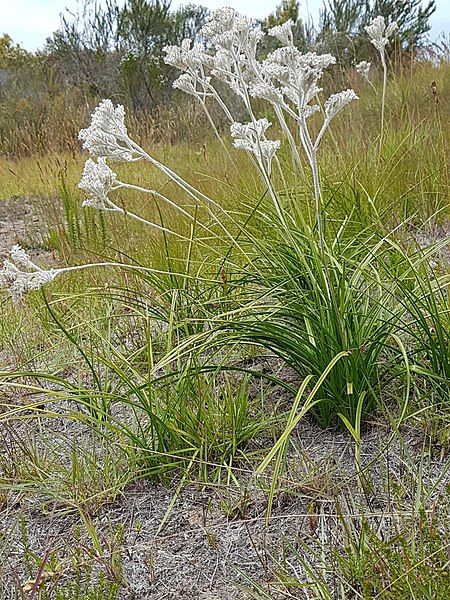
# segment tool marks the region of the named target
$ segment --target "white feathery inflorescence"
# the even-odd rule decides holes
[[[222,48],[238,54],[244,53],[248,58],[254,58],[256,54],[256,49],[259,42],[264,35],[260,25],[257,21],[251,18],[240,14],[232,8],[228,7],[224,7],[213,11],[209,20],[203,27],[201,32],[203,37],[214,44],[218,48]]]
[[[248,84],[255,76],[259,69],[259,63],[256,57],[258,44],[264,35],[259,22],[246,16],[241,15],[232,8],[223,8],[213,11],[209,20],[202,29],[202,35],[213,51],[208,63],[211,68],[211,75],[225,82],[244,102],[248,105]]]
[[[132,152],[128,146],[129,139],[126,127],[124,121],[125,113],[123,105],[119,105],[115,108],[110,99],[104,99],[95,109],[91,117],[91,123],[89,127],[79,132],[79,139],[83,141],[83,148],[89,151],[90,154],[102,157],[107,157],[123,161],[130,161],[134,158]]]
[[[110,210],[108,195],[116,182],[116,173],[111,170],[104,157],[99,157],[96,162],[89,158],[85,164],[81,180],[80,181],[78,187],[87,193],[89,197],[83,201],[83,206],[88,206],[102,210]]]
[[[269,35],[277,39],[286,46],[293,46],[294,42],[292,29],[294,25],[294,21],[291,19],[289,19],[282,24],[275,26],[269,29],[268,32]]]
[[[196,78],[189,73],[182,73],[173,83],[173,88],[178,89],[188,94],[193,95],[197,95],[198,93],[196,86]]]
[[[204,45],[196,41],[186,38],[181,43],[179,46],[175,45],[169,45],[164,47],[163,50],[166,55],[164,59],[165,63],[187,72],[192,71],[196,71],[210,60],[210,56],[206,53]]]
[[[276,86],[271,83],[265,82],[259,82],[255,83],[251,83],[249,87],[250,93],[252,97],[263,99],[268,101],[273,104],[276,104],[281,106],[285,106],[285,101],[282,93]]]
[[[229,7],[222,7],[212,12],[207,22],[202,29],[202,36],[215,43],[216,37],[221,35],[223,32],[232,30],[234,25],[237,14],[233,8]]]
[[[270,172],[272,159],[282,143],[278,140],[266,140],[265,133],[271,124],[265,117],[256,121],[243,124],[238,122],[233,123],[230,127],[231,136],[234,138],[234,145],[236,148],[243,149],[256,155],[259,161],[262,161],[269,174]]]
[[[388,25],[386,26],[384,16],[376,16],[369,25],[364,28],[369,35],[372,43],[380,53],[384,53],[385,47],[389,41],[389,39],[398,27],[397,23],[393,21]]]
[[[247,67],[246,66],[247,59],[246,59],[245,55],[240,55],[234,58],[231,52],[223,48],[219,48],[213,57],[211,75],[224,82],[231,88],[233,92],[244,99],[245,95],[243,84],[245,80]]]
[[[357,64],[356,63],[355,69],[359,75],[360,75],[366,79],[369,80],[369,76],[370,70],[372,63],[367,61],[362,61]]]
[[[18,244],[15,244],[9,252],[11,260],[17,265],[19,265],[24,268],[29,269],[36,270],[36,265],[31,261],[30,257],[26,251]]]
[[[284,45],[274,50],[261,62],[256,57],[257,45],[263,35],[260,24],[250,18],[241,15],[232,8],[222,8],[213,12],[209,20],[202,29],[202,35],[211,52],[205,56],[204,47],[191,46],[191,40],[185,40],[180,47],[166,47],[166,61],[186,72],[175,81],[174,86],[187,93],[196,95],[202,99],[208,95],[217,95],[208,77],[207,85],[201,90],[197,84],[206,80],[205,65],[210,69],[210,75],[224,81],[242,100],[252,120],[247,124],[233,123],[230,127],[235,147],[245,149],[256,156],[260,165],[270,174],[270,164],[280,145],[280,141],[266,140],[265,131],[269,125],[266,119],[255,119],[249,97],[266,100],[278,111],[283,111],[295,119],[301,130],[307,128],[306,120],[320,109],[320,104],[312,102],[323,89],[318,85],[325,69],[336,63],[335,57],[328,53],[320,54],[313,52],[303,53],[294,46],[293,31],[294,23],[291,19],[270,29],[268,34],[275,37]],[[317,140],[318,145],[334,115],[357,96],[353,90],[346,90],[330,97],[325,104],[325,119]],[[285,132],[286,124],[281,112],[276,113]],[[311,135],[306,132],[300,139],[306,140]]]
[[[166,46],[162,49],[166,54],[164,60],[166,63],[179,69],[184,72],[173,82],[173,87],[191,95],[195,96],[203,103],[206,97],[212,95],[210,82],[211,78],[206,74],[206,70],[213,66],[213,57],[205,51],[205,45],[187,38],[181,42],[179,46],[174,45]]]
[[[294,46],[287,46],[275,50],[262,62],[261,71],[266,78],[277,81],[282,87],[282,92],[294,105],[304,111],[309,103],[322,90],[317,84],[323,74],[324,69],[336,62],[336,58],[329,54],[318,54],[311,52],[303,54]]]
[[[359,99],[354,90],[352,89],[349,89],[333,94],[326,100],[325,105],[325,111],[326,119],[329,121],[345,106],[354,100]]]
[[[10,256],[11,260],[5,259],[2,267],[0,270],[0,286],[7,288],[14,303],[19,302],[23,297],[28,292],[40,289],[44,285],[52,281],[59,274],[58,270],[53,269],[47,270],[43,270],[32,262],[30,256],[18,245],[14,245],[10,252]],[[19,266],[31,270],[27,271],[20,270]]]

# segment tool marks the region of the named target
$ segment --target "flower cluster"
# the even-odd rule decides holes
[[[209,20],[202,29],[202,36],[215,50],[214,54],[207,53],[204,45],[187,39],[183,40],[179,46],[166,46],[164,50],[166,54],[164,61],[168,64],[182,70],[183,74],[173,83],[174,87],[190,94],[195,95],[203,102],[207,96],[214,96],[224,108],[215,90],[211,85],[211,79],[208,73],[226,82],[241,98],[245,95],[242,84],[241,76],[255,58],[257,46],[263,35],[261,27],[257,21],[240,15],[232,8],[222,8],[212,12]]]
[[[265,136],[265,132],[271,124],[265,117],[254,122],[244,124],[236,122],[232,124],[230,128],[231,134],[234,139],[234,147],[244,149],[254,154],[258,160],[265,168],[268,174],[270,174],[271,168],[271,163],[275,155],[281,144],[280,140],[268,140]]]
[[[108,193],[112,190],[116,180],[116,175],[106,163],[105,157],[100,157],[96,162],[91,159],[86,161],[82,177],[79,183],[78,187],[88,194],[88,198],[83,201],[83,206],[88,206],[102,210],[113,210],[109,205]]]
[[[264,34],[259,23],[252,19],[241,15],[231,8],[222,8],[213,12],[209,21],[202,29],[202,34],[206,40],[210,42],[215,52],[212,56],[212,66],[211,75],[223,81],[243,100],[249,111],[248,96],[248,82],[255,78],[258,69],[256,55],[258,45]]]
[[[369,35],[372,43],[380,53],[384,53],[385,47],[389,41],[389,39],[398,27],[396,22],[392,21],[387,27],[383,16],[376,16],[369,25],[364,28]]]
[[[20,245],[14,245],[10,252],[10,260],[5,258],[0,274],[0,286],[7,288],[12,298],[15,303],[19,302],[26,293],[40,288],[47,283],[51,282],[58,275],[59,271],[54,269],[46,270],[42,269],[32,262],[31,258]],[[28,269],[28,271],[22,270],[23,269]]]
[[[173,66],[183,71],[197,70],[208,61],[209,57],[205,51],[204,46],[198,42],[193,43],[191,39],[187,38],[181,42],[180,46],[172,45],[165,46],[162,50],[166,53],[165,60],[166,64]]]
[[[213,11],[209,20],[202,28],[202,34],[205,39],[209,41],[217,48],[221,48],[229,51],[238,56],[242,54],[249,58],[255,58],[257,46],[264,34],[259,23],[253,19],[242,15],[230,7],[224,7]]]
[[[282,24],[273,27],[268,30],[268,34],[274,37],[286,46],[293,46],[294,42],[292,29],[294,25],[293,19],[289,19]]]
[[[178,77],[173,83],[173,88],[178,89],[188,94],[193,95],[198,95],[197,83],[198,79],[189,73],[184,73]]]
[[[348,89],[341,92],[332,95],[326,100],[325,105],[325,111],[326,119],[329,121],[343,108],[348,104],[354,100],[359,99],[354,90],[352,89]]]
[[[178,46],[166,46],[166,62],[185,72],[174,82],[174,86],[204,101],[206,95],[214,96],[233,124],[234,120],[212,83],[212,77],[222,80],[241,98],[253,124],[256,120],[250,98],[259,98],[268,101],[275,109],[283,131],[290,137],[284,114],[295,119],[299,127],[305,127],[305,119],[320,109],[318,103],[311,103],[322,90],[319,83],[325,69],[337,61],[331,54],[302,53],[294,45],[292,19],[270,29],[268,34],[275,37],[284,45],[270,53],[261,63],[256,57],[257,46],[263,35],[260,24],[253,20],[241,15],[231,8],[222,8],[213,12],[208,22],[202,29],[202,36],[211,49],[211,53],[207,53],[202,45],[185,40]],[[327,126],[331,117],[331,106],[336,107],[340,99],[344,101],[339,108],[346,104],[346,100],[355,99],[356,95],[351,96],[346,91],[342,96],[332,97],[329,102],[330,110],[326,118]]]
[[[123,161],[131,161],[133,158],[132,150],[129,144],[129,139],[124,120],[125,113],[123,105],[119,105],[115,108],[110,99],[104,99],[95,109],[91,117],[91,123],[89,127],[79,132],[79,138],[83,143],[83,148],[89,151],[93,156],[107,157]]]
[[[211,57],[206,53],[204,45],[198,42],[192,42],[192,39],[187,38],[183,40],[179,46],[173,45],[164,46],[163,50],[166,54],[165,59],[166,63],[179,69],[184,72],[173,84],[173,87],[181,90],[189,94],[202,96],[204,100],[206,95],[210,95],[207,91],[211,79],[205,75],[205,67],[210,66],[211,62]],[[200,88],[197,87],[200,83]]]
[[[319,54],[312,52],[302,54],[295,46],[286,46],[277,49],[268,55],[261,65],[261,71],[264,78],[271,83],[276,90],[279,85],[278,91],[300,111],[301,117],[310,115],[312,110],[308,110],[308,104],[323,90],[317,85],[323,74],[324,69],[335,63],[336,59],[331,54]],[[254,87],[251,93],[255,94]]]
[[[355,65],[355,68],[357,72],[357,73],[369,81],[369,75],[372,63],[367,61],[362,61]]]
[[[350,89],[337,94],[333,94],[325,103],[325,112],[323,124],[314,142],[311,137],[307,122],[308,117],[321,109],[319,103],[313,102],[322,90],[319,84],[325,69],[336,63],[336,58],[330,54],[304,53],[294,46],[293,21],[289,20],[270,29],[268,35],[275,37],[283,45],[272,52],[261,62],[257,57],[257,47],[264,34],[259,23],[238,13],[233,8],[223,8],[213,12],[209,20],[202,29],[202,36],[209,50],[205,52],[204,48],[187,40],[177,47],[166,47],[166,62],[184,71],[174,84],[178,88],[197,97],[206,111],[205,96],[211,96],[216,100],[229,119],[235,147],[243,148],[255,155],[265,182],[269,184],[269,191],[279,211],[279,207],[273,187],[267,177],[271,171],[271,164],[281,141],[266,139],[265,132],[270,123],[265,119],[258,119],[254,112],[252,97],[268,101],[272,106],[281,128],[289,142],[293,160],[299,165],[300,159],[292,133],[286,119],[293,119],[299,130],[299,137],[314,175],[316,200],[320,195],[318,173],[315,152],[332,118],[345,106],[358,96]],[[227,84],[241,100],[250,119],[247,124],[236,123],[224,100],[214,86],[213,77]]]

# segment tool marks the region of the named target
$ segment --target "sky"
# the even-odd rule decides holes
[[[0,0],[0,34],[7,33],[18,43],[30,51],[34,51],[43,46],[47,37],[58,28],[60,20],[60,14],[67,9],[75,11],[79,0]],[[268,15],[279,4],[279,0],[173,0],[172,5],[174,7],[191,2],[205,6],[211,10],[225,5],[233,7],[239,11],[255,18],[261,18]],[[431,34],[433,38],[437,37],[441,32],[450,33],[450,11],[448,7],[448,0],[436,0],[437,9],[431,20],[432,24]],[[300,0],[301,12],[304,17],[310,14],[316,20],[324,0]]]

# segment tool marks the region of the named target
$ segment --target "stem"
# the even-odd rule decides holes
[[[303,170],[299,153],[293,136],[286,122],[283,112],[281,108],[275,104],[272,104],[275,110],[276,115],[281,126],[283,131],[288,139],[289,144],[292,158],[295,164],[302,170]]]
[[[322,207],[322,199],[319,175],[316,151],[311,139],[305,117],[302,116],[299,124],[301,139],[305,149],[310,165],[313,180],[315,203],[315,213],[320,245],[323,253],[324,251],[324,239],[323,230]]]
[[[182,188],[188,195],[196,201],[202,199],[224,212],[225,212],[220,205],[188,183],[183,178],[166,166],[161,163],[150,155],[140,146],[128,137],[127,141],[131,149],[132,149],[139,154],[159,170],[161,171],[172,181]]]
[[[367,79],[368,83],[369,83],[376,95],[378,95],[379,92],[378,91],[372,82],[368,77]]]
[[[266,169],[260,156],[257,156],[257,161],[265,183],[267,185],[269,193],[281,222],[285,227],[287,226],[281,206],[279,202],[271,181],[270,175]],[[243,101],[252,122],[255,126],[257,120],[254,114],[253,110],[248,92],[248,88],[243,78],[238,59],[234,51],[230,52],[234,60],[236,69],[241,87]],[[260,150],[258,147],[258,152],[260,155]]]
[[[385,101],[387,82],[387,66],[385,58],[385,54],[384,50],[380,52],[383,69],[383,86],[382,90],[381,111],[381,130],[380,135],[379,154],[381,155],[383,141],[384,131],[385,107]]]
[[[330,123],[330,119],[326,118],[325,117],[323,124],[321,128],[314,144],[314,149],[317,150],[319,146],[323,136]]]
[[[319,238],[320,245],[323,250],[324,247],[323,223],[322,216],[322,200],[320,183],[318,169],[317,159],[316,155],[316,151],[317,150],[313,149],[311,159],[311,167],[313,179],[314,191],[315,199],[316,221],[318,230]]]
[[[155,159],[136,143],[131,138],[127,138],[127,142],[130,148],[139,154],[151,164],[161,171],[189,195],[197,203],[200,199],[204,199],[207,203],[211,204],[234,223],[237,223],[230,217],[229,213],[213,200],[192,186],[181,177],[170,169]],[[224,232],[227,237],[235,244],[235,240],[233,235],[209,207],[205,207],[208,213]],[[247,254],[243,248],[237,244],[237,246],[246,258],[248,258]]]
[[[102,262],[98,263],[91,263],[56,269],[52,271],[58,275],[65,273],[97,267],[118,267],[142,272],[146,272],[164,275],[167,275],[167,271],[150,268],[136,265],[132,265],[124,263],[108,262]],[[199,281],[199,277],[195,275],[190,276],[185,273],[171,273],[174,275],[180,275],[190,279],[194,279],[195,281]],[[201,279],[202,281],[212,283],[217,283],[216,281],[207,279]]]
[[[189,219],[196,222],[203,228],[209,230],[207,227],[197,220],[189,213],[179,206],[174,202],[156,190],[144,188],[133,184],[129,184],[121,182],[118,182],[118,185],[113,188],[113,190],[124,188],[141,192],[150,194],[162,200],[168,204]],[[129,215],[133,214],[125,211]]]
[[[168,229],[163,226],[147,220],[133,213],[127,211],[121,207],[117,205],[108,198],[108,202],[111,207],[110,211],[119,212],[124,215],[129,217],[143,224],[148,225],[161,231],[168,233],[185,240],[188,238],[172,230]]]
[[[235,120],[233,116],[228,108],[214,87],[210,84],[206,85],[211,91],[214,97],[225,114],[230,123],[233,123]]]
[[[197,96],[204,111],[213,130],[215,135],[222,146],[225,152],[230,160],[236,168],[234,161],[227,147],[219,133],[215,124],[208,109],[204,100]]]

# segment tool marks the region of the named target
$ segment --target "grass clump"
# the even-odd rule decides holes
[[[399,352],[392,337],[400,315],[395,298],[396,282],[380,275],[380,263],[388,258],[390,249],[387,241],[363,231],[355,238],[346,232],[348,223],[343,223],[334,236],[321,247],[313,230],[304,222],[265,240],[253,240],[257,251],[254,262],[242,276],[240,287],[252,285],[259,297],[224,322],[219,328],[230,332],[230,341],[263,347],[283,360],[284,364],[296,373],[300,381],[311,375],[316,382],[335,356],[343,352],[347,353],[331,370],[317,394],[317,402],[311,411],[324,428],[342,418],[354,424],[358,405],[362,404],[362,419],[378,407],[382,388],[388,377],[388,359]]]

